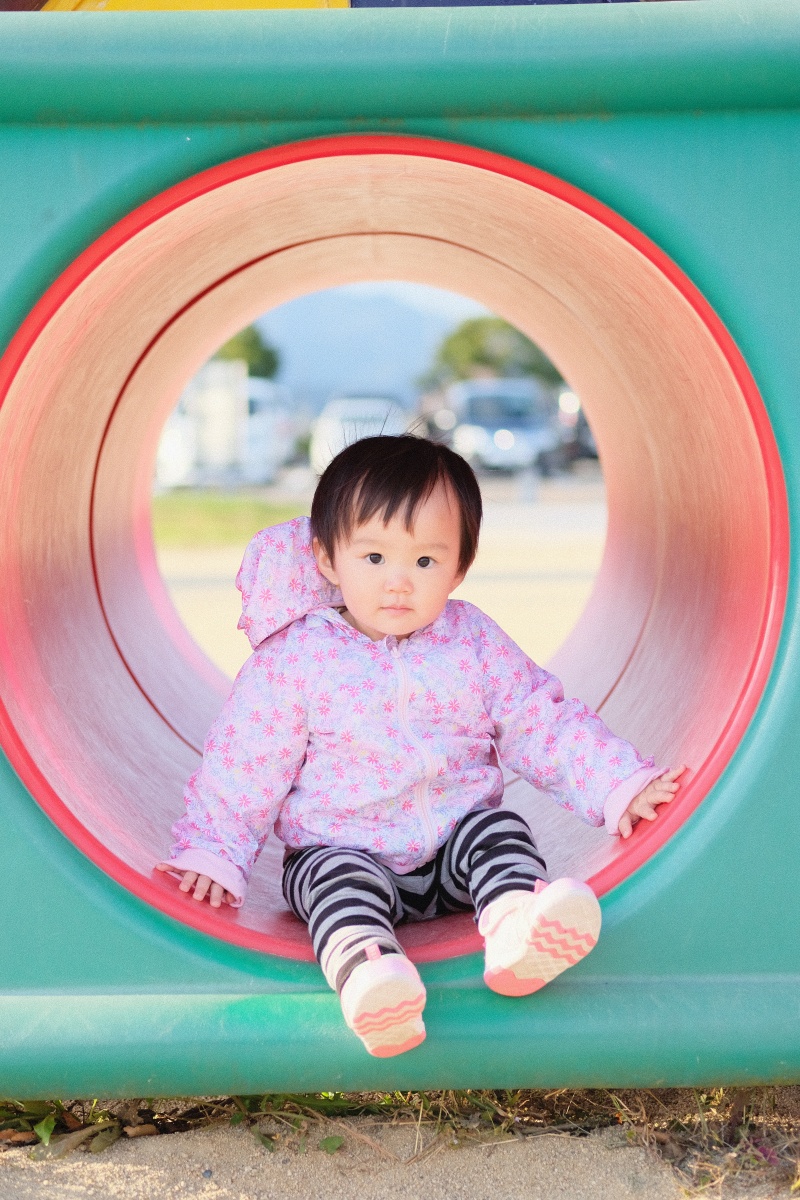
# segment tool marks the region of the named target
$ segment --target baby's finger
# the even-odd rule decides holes
[[[205,897],[212,884],[211,878],[204,875],[198,876],[196,885],[194,891],[194,899],[201,902]]]
[[[633,827],[631,819],[628,813],[624,812],[620,818],[618,824],[618,830],[623,839],[630,837]]]
[[[671,783],[678,779],[687,769],[686,765],[682,765],[676,768],[671,768],[656,780],[660,783],[663,782]]]
[[[179,885],[179,890],[186,892],[191,891],[193,885],[198,878],[197,872],[186,871],[183,875],[183,879]]]
[[[155,865],[154,869],[160,872],[168,873],[180,879],[179,890],[188,891],[191,887],[191,881],[184,887],[184,883],[189,873],[178,867],[174,863],[162,862]],[[196,877],[192,874],[192,880]]]
[[[666,782],[660,779],[653,782],[650,786],[650,790],[672,797],[677,793],[680,788],[680,784],[676,782]]]
[[[654,821],[657,817],[657,813],[652,803],[643,801],[637,805],[637,815],[642,818],[648,821]]]
[[[217,908],[221,906],[224,890],[222,886],[216,883],[212,883],[210,891],[210,906]]]

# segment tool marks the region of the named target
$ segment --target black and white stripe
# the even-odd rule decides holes
[[[525,820],[509,810],[479,810],[466,814],[434,859],[406,875],[395,874],[364,851],[327,847],[312,847],[289,853],[284,867],[283,894],[292,911],[309,925],[314,951],[331,986],[340,991],[354,967],[364,960],[367,945],[378,945],[384,953],[402,953],[393,929],[402,920],[419,921],[450,913],[474,910],[479,918],[486,905],[510,890],[533,890],[537,880],[545,876],[546,869]]]

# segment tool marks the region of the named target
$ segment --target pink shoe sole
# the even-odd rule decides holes
[[[386,1058],[404,1053],[422,1043],[426,1036],[422,1016],[426,998],[425,988],[414,967],[403,957],[392,955],[361,965],[345,986],[342,996],[342,1005],[346,1021],[372,1056]]]
[[[426,1034],[424,1030],[422,1032],[413,1034],[407,1041],[397,1044],[378,1046],[368,1052],[375,1057],[386,1058],[396,1056],[411,1050],[418,1046],[425,1040]]]
[[[371,1055],[382,1058],[395,1056],[412,1049],[423,1042],[426,1035],[421,1017],[425,1002],[425,993],[406,999],[394,1006],[382,1008],[376,1011],[361,1012],[352,1019],[351,1027]]]
[[[513,922],[518,930],[521,924],[519,950],[504,957],[506,963],[486,970],[483,978],[489,988],[499,994],[516,997],[534,993],[586,956],[596,944],[601,922],[600,908],[592,890],[583,882],[561,878],[534,896],[521,896],[519,904],[505,913],[500,923]],[[528,908],[531,914],[531,924],[526,936],[524,929]]]
[[[545,986],[548,981],[543,979],[519,979],[511,968],[484,972],[484,980],[488,987],[496,993],[506,996],[515,997],[531,994]]]

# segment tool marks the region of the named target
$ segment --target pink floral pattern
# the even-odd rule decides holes
[[[602,825],[605,801],[628,779],[644,771],[639,789],[658,772],[579,700],[565,700],[559,680],[535,664],[491,619],[469,603],[451,600],[437,620],[399,643],[392,635],[376,643],[352,628],[337,610],[342,595],[317,572],[307,518],[259,532],[249,545],[237,581],[244,601],[241,623],[254,648],[206,738],[202,763],[189,780],[185,792],[186,813],[173,828],[172,860],[187,865],[187,850],[223,860],[224,887],[233,879],[242,894],[255,859],[272,830],[289,847],[324,845],[363,849],[400,874],[429,861],[467,811],[500,803],[504,789],[498,760],[592,825]]]

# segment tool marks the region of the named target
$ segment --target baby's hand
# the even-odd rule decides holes
[[[182,874],[182,879],[178,889],[189,894],[194,886],[194,900],[202,902],[208,894],[210,906],[219,908],[223,902],[234,905],[236,897],[206,875],[200,875],[196,872],[178,868],[173,864],[161,862],[157,864],[155,869],[173,874]]]
[[[624,839],[630,837],[634,825],[641,819],[653,821],[657,818],[656,806],[671,801],[681,785],[676,781],[686,769],[685,765],[678,768],[672,768],[653,781],[634,798],[619,820],[618,831]]]

